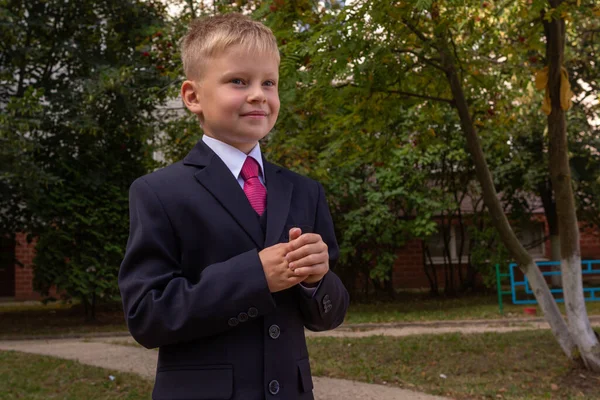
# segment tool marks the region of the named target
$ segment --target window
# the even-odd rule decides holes
[[[516,233],[520,241],[534,259],[543,259],[545,255],[545,244],[544,223],[533,222],[523,226]],[[431,235],[427,243],[433,264],[443,264],[445,260],[446,255],[444,239],[440,226],[438,231]],[[449,231],[447,234],[450,258],[453,263],[457,263],[461,244],[460,228],[456,226],[446,227]],[[468,229],[465,227],[463,248],[461,262],[466,263],[468,259],[469,243]]]
[[[441,230],[441,225],[440,229],[431,236],[430,237],[427,244],[433,264],[443,264],[447,254],[444,241],[444,236]],[[461,244],[460,229],[454,226],[447,227],[446,239],[448,242],[450,257],[453,263],[457,263]],[[466,262],[468,253],[468,238],[465,231],[465,236],[462,255],[461,262]]]
[[[544,258],[545,254],[545,242],[544,223],[532,222],[521,227],[521,228],[517,233],[520,242],[534,259]]]

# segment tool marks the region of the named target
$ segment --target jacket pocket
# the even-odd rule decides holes
[[[210,365],[208,366],[176,366],[159,368],[156,377],[153,395],[153,400],[226,400],[231,398],[233,394],[233,366],[229,365]]]
[[[313,385],[310,367],[309,361],[308,357],[297,362],[299,374],[300,381],[300,385],[302,392],[309,392],[313,390]]]

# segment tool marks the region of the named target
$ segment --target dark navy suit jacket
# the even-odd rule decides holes
[[[304,328],[316,331],[333,329],[343,322],[349,300],[348,293],[337,276],[331,270],[326,274],[312,298],[298,286],[272,294],[269,290],[258,254],[263,248],[288,240],[289,228],[297,227],[320,234],[329,247],[330,267],[334,265],[339,253],[332,222],[321,184],[265,161],[264,168],[267,190],[267,214],[265,231],[237,181],[218,156],[200,140],[183,161],[137,179],[130,188],[130,233],[126,252],[119,274],[119,283],[128,328],[135,339],[146,348],[160,347],[153,399],[313,399],[311,377]]]

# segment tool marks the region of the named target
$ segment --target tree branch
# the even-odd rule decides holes
[[[419,98],[436,101],[443,102],[447,103],[453,106],[455,105],[453,99],[449,99],[432,96],[422,95],[414,93],[407,92],[395,90],[379,90],[382,92],[394,94],[402,95],[410,97],[414,97]]]
[[[417,29],[412,25],[407,20],[403,18],[402,21],[406,27],[410,30],[422,41],[426,43],[431,43],[431,39],[427,38],[422,32]]]
[[[433,59],[429,59],[423,56],[412,50],[404,49],[393,49],[392,52],[397,54],[408,53],[413,55],[417,57],[418,59],[431,66],[442,71],[442,72],[446,72],[446,70],[439,64],[433,61],[440,61]]]

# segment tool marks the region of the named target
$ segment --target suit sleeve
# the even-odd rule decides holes
[[[349,304],[349,294],[338,276],[332,271],[339,256],[339,248],[336,240],[333,223],[326,200],[323,187],[318,183],[318,196],[316,217],[313,231],[321,235],[324,242],[328,245],[330,270],[319,283],[317,291],[310,297],[301,292],[302,288],[297,287],[301,311],[304,318],[304,324],[307,329],[314,331],[321,331],[333,329],[340,325],[343,321]]]
[[[256,248],[225,261],[204,267],[198,282],[192,283],[183,275],[176,233],[159,198],[143,177],[133,183],[130,189],[130,232],[125,255],[119,274],[119,287],[122,297],[127,325],[133,337],[145,347],[150,348],[192,340],[224,332],[232,328],[234,318],[241,312],[247,312],[251,308],[258,312],[258,316],[271,312],[275,307]]]

